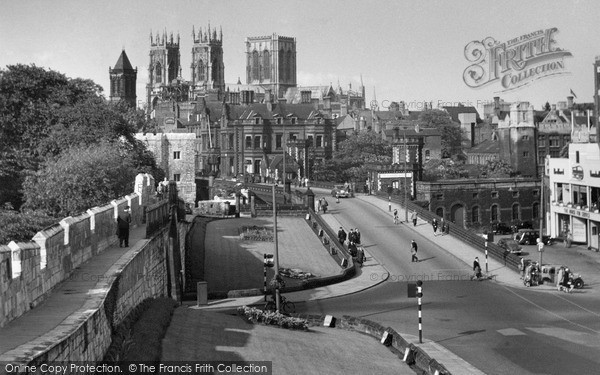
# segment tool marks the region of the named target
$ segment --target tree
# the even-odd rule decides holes
[[[0,209],[0,245],[8,244],[10,241],[21,242],[25,242],[30,241],[35,234],[41,230],[57,222],[56,218],[48,216],[41,212],[37,211],[29,211],[23,212],[15,211],[9,204],[5,207]]]
[[[106,204],[112,200],[131,193],[137,172],[132,154],[121,142],[105,142],[98,145],[80,146],[72,148],[64,152],[58,157],[44,162],[42,168],[26,177],[23,187],[26,201],[24,205],[24,209],[39,210],[53,217],[60,218],[79,214],[92,207]]]
[[[543,105],[544,111],[546,111],[547,112],[551,110],[551,106],[549,102],[546,102],[544,106]]]
[[[515,173],[514,169],[512,168],[510,164],[502,160],[490,160],[484,165],[479,165],[479,175],[486,178],[497,178],[510,177],[514,175]]]
[[[418,121],[422,127],[435,128],[439,130],[441,134],[442,156],[445,158],[457,155],[462,151],[462,133],[459,124],[455,123],[447,112],[436,109],[422,111],[418,119]]]

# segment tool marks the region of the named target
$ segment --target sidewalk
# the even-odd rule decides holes
[[[146,226],[144,225],[130,229],[130,248],[119,248],[117,241],[103,252],[93,257],[74,271],[70,278],[57,285],[43,302],[34,308],[0,328],[0,362],[14,361],[18,358],[26,358],[33,352],[39,352],[54,345],[69,331],[74,328],[74,324],[79,314],[83,314],[89,309],[90,304],[101,303],[91,292],[96,289],[104,288],[108,278],[106,274],[113,265],[139,249],[143,245],[139,242],[145,238]]]

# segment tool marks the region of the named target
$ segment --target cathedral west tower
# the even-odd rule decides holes
[[[224,67],[222,41],[222,30],[219,30],[218,36],[216,29],[211,30],[210,26],[205,30],[200,29],[196,35],[195,27],[192,32],[193,43],[192,52],[191,75],[191,85],[192,99],[198,96],[206,95],[209,92],[216,92],[220,98],[225,89]]]

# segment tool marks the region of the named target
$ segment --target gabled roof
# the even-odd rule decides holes
[[[476,114],[476,121],[477,123],[481,123],[482,121],[476,108],[471,106],[465,106],[460,104],[457,106],[442,106],[442,107],[451,117],[453,121],[460,123],[459,118],[459,114],[468,113],[472,113]]]
[[[114,73],[115,72],[133,71],[134,70],[124,50],[122,50],[121,55],[120,55],[118,60],[113,69]]]

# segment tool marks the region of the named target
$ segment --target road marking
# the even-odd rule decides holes
[[[567,322],[587,330],[591,331],[595,333],[600,334],[600,331],[598,331],[594,329],[575,322],[556,313],[545,308],[526,298],[517,293],[513,290],[511,288],[503,286],[504,290],[505,289],[516,296],[520,298],[542,310],[554,316]]]
[[[585,311],[597,316],[600,316],[600,314],[590,310],[570,300],[559,294],[552,294],[554,295],[558,298],[559,298]]]
[[[541,327],[537,328],[531,327],[524,327],[528,330],[541,334],[554,337],[577,344],[589,347],[596,348],[600,347],[600,340],[598,336],[593,334],[556,327]]]
[[[514,328],[507,328],[505,329],[497,330],[497,332],[505,336],[509,336],[526,335],[526,333]]]

